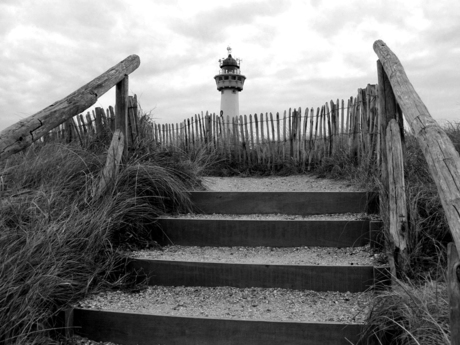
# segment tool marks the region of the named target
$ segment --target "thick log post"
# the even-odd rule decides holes
[[[125,140],[125,150],[127,150],[128,146],[131,145],[131,140],[129,132],[128,123],[129,123],[128,116],[128,98],[129,82],[129,78],[126,74],[123,79],[116,84],[116,94],[115,117],[115,130],[120,130],[124,134]]]
[[[374,43],[374,50],[377,54],[390,81],[397,100],[409,125],[413,131],[423,152],[440,197],[457,250],[458,251],[460,247],[460,157],[451,141],[439,125],[431,116],[429,112],[410,82],[400,61],[384,42],[379,40]]]
[[[22,150],[27,147],[33,142],[39,139],[51,130],[56,127],[95,104],[98,98],[104,94],[126,76],[137,69],[140,64],[140,58],[136,55],[131,55],[90,82],[61,100],[54,103],[48,107],[33,115],[16,123],[0,132],[0,160],[5,159],[11,155]]]
[[[389,230],[391,238],[393,254],[395,261],[401,271],[406,272],[409,265],[409,260],[407,250],[407,233],[408,229],[406,201],[404,174],[404,165],[402,144],[401,140],[400,129],[396,119],[391,119],[386,131],[386,150],[388,162],[388,193],[389,215]],[[396,272],[391,272],[395,276]]]
[[[450,320],[451,342],[452,345],[460,345],[460,288],[459,277],[458,273],[460,269],[460,260],[454,243],[448,243],[448,268],[447,272],[448,284],[448,291],[450,311]]]

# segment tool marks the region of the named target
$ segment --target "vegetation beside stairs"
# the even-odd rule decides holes
[[[152,244],[148,229],[158,215],[180,208],[186,211],[191,205],[185,190],[197,187],[203,174],[218,174],[223,170],[246,176],[259,174],[228,166],[204,147],[190,154],[158,151],[147,143],[141,143],[133,152],[133,159],[122,166],[115,184],[99,200],[92,200],[88,186],[96,179],[105,162],[108,142],[94,142],[84,148],[57,142],[33,146],[23,153],[14,156],[1,166],[2,186],[0,246],[8,249],[0,251],[2,266],[0,284],[0,332],[1,342],[6,344],[39,343],[52,343],[53,329],[56,325],[50,324],[51,318],[88,294],[107,289],[138,289],[128,277],[116,273],[123,270],[124,264],[119,249],[134,248],[145,248]],[[388,342],[402,341],[432,344],[449,344],[448,312],[445,285],[445,247],[450,239],[438,197],[420,150],[412,138],[407,135],[406,192],[408,196],[411,225],[417,230],[410,240],[411,265],[407,277],[399,280],[402,288],[382,293],[374,303],[369,330]],[[336,156],[324,161],[315,171],[318,176],[347,180],[367,188],[378,185],[375,172],[357,164],[344,152],[338,152]],[[452,123],[446,129],[454,143],[460,143],[460,127]],[[293,166],[281,174],[297,173]]]

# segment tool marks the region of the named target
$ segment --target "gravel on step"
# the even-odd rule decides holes
[[[340,180],[324,179],[311,175],[303,174],[302,175],[280,176],[256,177],[203,177],[202,181],[205,188],[210,191],[227,191],[231,192],[238,191],[259,192],[272,191],[295,192],[307,192],[330,191],[362,191],[347,181]]]
[[[128,255],[135,258],[148,259],[200,262],[238,263],[251,264],[305,265],[374,265],[378,255],[373,253],[369,245],[361,247],[349,247],[345,248],[325,247],[296,247],[292,248],[258,247],[208,247],[171,245],[162,248],[162,250],[144,250],[129,252]]]
[[[231,287],[180,287],[150,286],[145,290],[138,293],[126,293],[119,291],[99,293],[79,302],[77,307],[94,309],[189,317],[207,317],[211,318],[309,322],[330,322],[363,323],[369,311],[368,306],[373,296],[372,292],[357,293],[319,292],[306,290],[302,291],[274,288],[247,288],[243,289]]]

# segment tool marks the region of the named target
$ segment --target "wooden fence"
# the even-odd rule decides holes
[[[153,138],[162,149],[190,151],[206,145],[231,161],[246,165],[265,164],[272,166],[285,163],[289,161],[309,170],[314,163],[331,156],[338,150],[347,150],[358,159],[365,159],[369,161],[376,158],[378,144],[377,85],[368,85],[365,89],[358,89],[358,95],[347,100],[331,101],[318,108],[290,109],[281,114],[265,113],[232,117],[224,117],[213,114],[198,114],[180,123],[172,124],[153,124]]]
[[[106,109],[99,107],[85,113],[78,114],[63,123],[44,135],[43,142],[58,141],[63,141],[67,143],[74,141],[78,142],[83,146],[97,139],[106,139],[112,136],[116,129],[116,117],[115,110],[111,105]],[[133,143],[139,134],[139,130],[141,118],[140,109],[139,109],[136,95],[132,96],[128,96],[128,103],[127,112],[125,120],[127,127],[124,131],[128,143]]]

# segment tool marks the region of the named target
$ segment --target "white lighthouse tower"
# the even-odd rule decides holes
[[[234,117],[239,115],[239,92],[243,90],[244,82],[246,78],[240,71],[240,59],[234,59],[231,54],[231,48],[228,46],[228,57],[224,59],[219,59],[219,68],[220,66],[219,74],[214,77],[217,85],[217,90],[221,92],[221,115]]]

